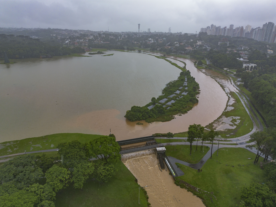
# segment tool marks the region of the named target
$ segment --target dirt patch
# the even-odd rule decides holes
[[[168,171],[164,170],[161,172],[158,165],[159,165],[156,155],[148,155],[129,159],[124,163],[127,167],[137,179],[140,186],[144,187],[147,192],[149,197],[149,201],[152,207],[185,207],[183,206],[192,207],[205,207],[201,199],[195,196],[190,192],[175,185],[172,177]]]

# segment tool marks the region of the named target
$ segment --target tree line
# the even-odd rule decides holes
[[[268,57],[264,54],[258,51],[252,51],[249,56],[249,60],[257,64],[257,69],[252,72],[245,72],[241,70],[237,71],[238,76],[241,77],[245,87],[250,91],[253,99],[256,104],[261,110],[264,114],[267,124],[271,127],[276,127],[276,68],[276,55]]]
[[[82,48],[78,47],[71,48],[67,47],[55,42],[49,42],[51,41],[45,42],[41,41],[38,39],[34,39],[27,36],[19,35],[19,36],[0,34],[0,59],[5,60],[7,56],[8,59],[14,59],[37,58],[44,58],[56,56],[61,56],[68,55],[76,53],[81,53],[85,52]]]
[[[59,157],[49,156],[44,154],[40,155],[26,155],[15,158],[3,164],[0,169],[0,201],[1,207],[7,207],[18,206],[27,207],[31,206],[38,207],[54,207],[55,205],[54,201],[58,192],[70,185],[77,189],[82,189],[84,184],[87,182],[107,182],[116,172],[115,163],[120,160],[120,147],[113,137],[101,137],[86,143],[80,143],[79,141],[65,142],[58,145],[59,152],[58,150]]]
[[[239,53],[233,53],[233,52],[228,54],[221,51],[216,51],[211,49],[207,54],[206,56],[211,62],[214,66],[222,69],[223,68],[228,68],[233,69],[242,68],[242,62],[236,59],[239,57]]]

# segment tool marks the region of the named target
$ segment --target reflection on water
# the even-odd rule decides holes
[[[151,98],[159,96],[166,83],[178,77],[180,70],[163,60],[144,54],[114,52],[113,56],[106,57],[100,56],[51,60],[44,61],[24,62],[12,65],[10,69],[0,66],[0,113],[2,118],[0,121],[1,141],[4,141],[64,132],[71,132],[109,134],[110,128],[119,140],[150,135],[157,132],[177,132],[186,131],[189,125],[194,123],[206,125],[219,117],[226,105],[227,97],[223,90],[211,77],[207,76],[196,69],[190,60],[185,60],[187,67],[200,86],[199,103],[185,115],[177,116],[170,122],[156,123],[137,125],[128,121],[123,117],[126,111],[133,105],[142,106],[149,102]]]

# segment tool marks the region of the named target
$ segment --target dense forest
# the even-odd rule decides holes
[[[210,50],[207,55],[207,57],[215,67],[224,68],[228,68],[232,69],[242,68],[242,62],[236,59],[239,57],[239,53],[231,53],[227,54],[219,51]]]
[[[81,48],[77,47],[73,48],[65,47],[58,43],[52,42],[45,42],[41,41],[38,39],[34,39],[27,36],[19,35],[19,36],[0,34],[0,60],[14,59],[35,58],[43,58],[48,57],[68,55],[76,53],[81,53],[86,52]]]
[[[3,164],[0,169],[0,206],[6,207],[19,206],[25,207],[29,206],[42,207],[55,207],[55,202],[56,197],[61,190],[72,186],[76,189],[83,189],[84,184],[93,182],[99,185],[109,181],[116,174],[116,163],[120,161],[120,147],[112,135],[108,137],[100,137],[91,141],[86,143],[82,143],[76,140],[74,141],[61,143],[57,146],[59,150],[58,153],[59,156],[51,156],[43,154],[31,155],[25,155],[16,157]],[[92,162],[93,158],[97,159]]]
[[[257,64],[257,69],[250,73],[239,70],[237,71],[238,75],[242,78],[245,87],[250,91],[255,102],[264,114],[267,122],[270,127],[276,127],[276,55],[274,56],[268,57],[264,54],[258,51],[252,51],[249,56],[250,61]]]

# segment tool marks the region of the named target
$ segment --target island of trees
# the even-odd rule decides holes
[[[173,119],[173,115],[179,114],[183,114],[192,109],[195,104],[198,103],[198,99],[196,97],[199,92],[199,86],[195,79],[191,76],[189,71],[182,71],[178,79],[173,81],[169,82],[166,86],[162,91],[162,95],[157,98],[153,97],[150,103],[142,107],[136,106],[131,107],[131,110],[127,110],[125,117],[130,121],[136,121],[145,120],[146,122],[163,121],[169,121]]]

